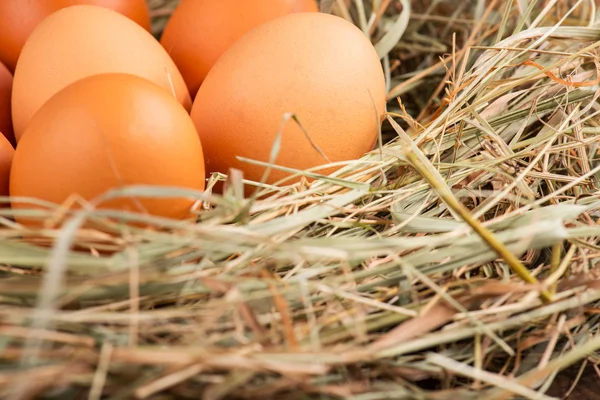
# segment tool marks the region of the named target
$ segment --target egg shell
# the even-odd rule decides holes
[[[166,25],[161,38],[161,43],[169,53],[180,70],[188,86],[190,94],[194,97],[203,80],[218,58],[238,39],[253,28],[272,19],[295,12],[318,12],[318,7],[314,0],[183,0],[174,11]]]
[[[11,97],[13,81],[13,77],[9,70],[0,62],[0,131],[14,147],[15,142],[11,112]]]
[[[10,177],[10,196],[25,196],[60,204],[75,193],[90,202],[109,190],[127,185],[159,185],[204,190],[205,179],[202,147],[189,114],[170,94],[157,85],[145,79],[127,74],[100,74],[85,78],[67,86],[52,97],[33,118],[16,150]],[[98,207],[145,213],[172,218],[186,218],[194,201],[189,198],[127,198],[103,201]],[[31,208],[30,204],[14,201],[12,205],[14,209]],[[17,222],[35,225],[30,218],[18,217]]]
[[[0,196],[9,196],[9,184],[10,172],[13,159],[15,151],[13,145],[2,135],[0,135]],[[0,203],[0,208],[7,205],[4,203]]]
[[[266,168],[237,160],[236,156],[267,162],[286,113],[294,113],[305,128],[310,140],[294,121],[289,120],[282,131],[280,151],[275,164],[302,170],[322,165],[328,162],[313,145],[311,139],[331,162],[353,160],[372,150],[377,140],[381,115],[385,112],[386,94],[384,74],[378,56],[371,43],[359,29],[342,18],[322,13],[297,13],[278,18],[255,28],[240,39],[220,58],[208,74],[195,99],[191,114],[203,144],[207,173],[219,172],[227,174],[232,167],[242,170],[246,179],[260,181]],[[289,174],[273,169],[266,183],[273,183]],[[320,173],[333,172],[329,169]]]
[[[112,10],[100,6],[81,5],[64,8],[52,14],[39,24],[32,33],[24,46],[15,71],[12,96],[12,112],[15,136],[18,141],[33,115],[51,96],[69,84],[87,76],[103,73],[126,73],[136,75],[150,80],[176,96],[178,100],[189,111],[191,104],[191,99],[183,78],[174,63],[160,44],[152,35],[130,19]]]
[[[60,9],[74,5],[94,5],[109,8],[122,14],[136,22],[146,30],[150,31],[151,25],[149,10],[146,0],[19,0],[0,0],[0,16],[2,16],[2,35],[0,35],[0,59],[10,70],[14,71],[21,49],[34,28],[47,16]]]

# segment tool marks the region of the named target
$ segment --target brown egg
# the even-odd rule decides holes
[[[88,76],[101,73],[130,73],[150,80],[172,93],[188,111],[192,105],[188,90],[178,69],[157,40],[148,32],[128,18],[112,10],[97,6],[82,5],[64,8],[52,14],[39,24],[32,33],[24,46],[15,71],[12,98],[12,112],[15,136],[18,142],[33,114],[54,94],[71,83]]]
[[[180,70],[188,86],[189,91],[193,98],[205,77],[218,58],[239,38],[254,27],[277,17],[296,12],[317,12],[318,8],[314,0],[182,0],[173,13],[166,26],[161,38],[161,43],[169,53]]]
[[[13,81],[13,77],[9,70],[0,62],[0,131],[8,140],[13,146],[15,142],[13,131],[11,111],[11,96]]]
[[[148,6],[145,0],[24,0],[0,0],[0,14],[2,18],[2,35],[0,35],[0,59],[10,70],[14,71],[21,50],[26,40],[37,25],[47,16],[60,9],[73,5],[87,4],[100,6],[112,9],[128,17],[149,31],[151,26]]]
[[[13,147],[6,138],[2,135],[0,135],[0,196],[9,196],[9,181],[11,166],[13,158],[15,151]],[[0,203],[0,208],[7,205],[3,203]]]
[[[385,112],[386,94],[384,75],[378,56],[371,43],[359,29],[342,18],[322,13],[300,13],[287,15],[266,23],[248,33],[232,46],[217,62],[207,76],[195,99],[191,113],[204,148],[207,172],[228,173],[230,168],[241,169],[247,179],[259,182],[266,168],[239,161],[236,156],[267,162],[286,113],[295,113],[310,137],[310,141],[298,125],[291,119],[286,123],[276,164],[302,170],[332,162],[356,159],[374,148],[378,135],[380,116]],[[289,174],[273,169],[267,183],[273,183]],[[312,145],[311,140],[323,152],[327,159]]]
[[[158,185],[203,190],[205,186],[204,162],[202,148],[192,121],[185,109],[166,91],[148,80],[127,74],[99,74],[78,81],[66,87],[51,98],[33,118],[15,152],[10,178],[10,195],[31,197],[59,204],[76,194],[89,201],[95,201],[108,190],[130,185]],[[189,198],[131,198],[127,197],[100,202],[99,207],[144,213],[178,219],[187,217],[194,200]],[[31,205],[14,201],[12,205],[14,209],[31,208]],[[17,217],[18,222],[25,224],[33,222],[24,217]]]

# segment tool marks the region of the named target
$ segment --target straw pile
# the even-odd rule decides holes
[[[600,287],[599,166],[600,29],[593,2],[585,1],[389,1],[334,1],[333,12],[352,19],[373,37],[390,77],[388,113],[378,149],[327,177],[315,171],[295,171],[317,180],[296,185],[262,186],[260,199],[244,199],[236,188],[242,183],[238,174],[229,176],[231,190],[223,196],[190,192],[200,203],[197,225],[121,213],[120,218],[144,220],[162,228],[151,230],[119,227],[115,236],[79,228],[86,219],[101,221],[116,214],[92,209],[70,213],[67,204],[39,217],[49,220],[46,230],[28,231],[3,217],[0,246],[0,398],[221,399],[550,399],[565,395],[589,371],[587,389],[597,382],[593,366],[598,360]],[[164,188],[133,187],[113,195],[169,196],[179,192]],[[166,0],[152,0],[158,25],[173,6]],[[570,366],[576,370],[562,387],[549,389]],[[225,177],[213,176],[210,185]]]

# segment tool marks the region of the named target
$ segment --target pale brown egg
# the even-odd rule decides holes
[[[46,102],[32,120],[16,149],[10,176],[10,196],[15,197],[30,197],[62,205],[70,196],[76,195],[90,202],[97,202],[107,191],[130,185],[154,185],[203,190],[205,186],[204,164],[202,147],[193,123],[187,111],[167,92],[159,86],[145,79],[127,74],[100,74],[85,78],[65,87]],[[136,212],[177,219],[189,217],[195,199],[186,197],[167,198],[122,197],[97,203],[97,207]],[[12,204],[13,209],[32,208],[30,204],[14,200]],[[29,218],[18,216],[17,221],[24,224],[36,224]]]
[[[162,34],[161,43],[169,53],[180,70],[188,86],[191,96],[194,97],[201,83],[210,69],[221,55],[238,39],[253,28],[272,19],[295,12],[318,12],[316,0],[182,0],[171,16]]]
[[[208,74],[195,99],[191,113],[204,148],[207,172],[228,173],[230,168],[241,169],[247,179],[259,182],[266,168],[239,161],[238,156],[269,163],[271,152],[285,115],[291,113],[297,116],[310,139],[294,121],[290,120],[286,123],[281,139],[279,154],[274,164],[302,170],[332,162],[357,159],[372,149],[377,141],[381,115],[385,112],[386,92],[384,75],[379,58],[372,44],[358,28],[342,18],[322,13],[297,13],[278,18],[255,28],[240,39],[220,58]],[[267,182],[271,184],[288,175],[286,172],[273,170]]]
[[[12,96],[12,112],[15,136],[18,142],[34,113],[54,94],[66,86],[84,77],[102,73],[128,73],[145,78],[159,85],[173,95],[188,111],[191,106],[191,99],[183,78],[174,63],[159,42],[147,31],[130,19],[112,10],[100,6],[80,5],[61,9],[48,17],[37,26],[25,44],[18,61],[14,76]]]
[[[2,16],[2,35],[0,35],[0,62],[4,63],[10,70],[14,71],[21,50],[28,37],[37,25],[46,17],[59,9],[74,5],[80,5],[84,4],[101,6],[115,10],[133,20],[145,29],[151,31],[149,9],[145,0],[30,0],[0,0],[0,16]]]

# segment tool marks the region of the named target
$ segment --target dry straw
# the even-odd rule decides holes
[[[568,367],[597,362],[600,290],[599,274],[598,179],[600,33],[593,1],[346,1],[323,2],[322,7],[351,20],[372,38],[388,75],[389,101],[379,147],[361,159],[347,162],[333,176],[321,176],[318,170],[289,172],[317,179],[296,184],[260,185],[260,197],[245,199],[240,195],[241,175],[229,176],[231,191],[221,197],[169,188],[131,187],[106,196],[189,196],[201,201],[198,224],[85,208],[73,213],[63,206],[39,215],[64,224],[33,233],[4,218],[0,244],[0,398],[25,399],[45,394],[47,398],[172,399],[176,398],[395,399],[550,399],[563,394],[550,389]],[[112,225],[114,236],[82,228],[86,219],[109,225],[108,217],[150,222],[164,229],[151,231]],[[158,30],[174,5],[167,1],[152,0]],[[31,243],[33,239],[55,245],[44,248]],[[72,244],[89,251],[72,252]],[[224,177],[215,174],[209,184]]]

